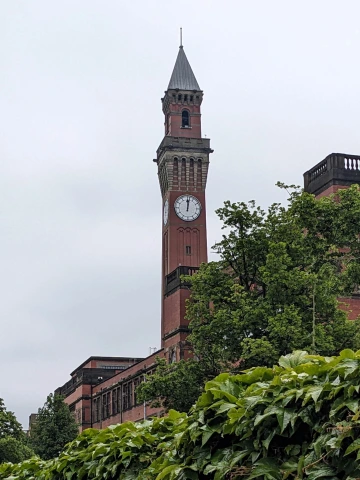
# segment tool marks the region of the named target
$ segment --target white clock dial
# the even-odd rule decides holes
[[[167,225],[169,213],[169,204],[168,199],[167,199],[164,204],[163,215],[163,219],[164,225]]]
[[[182,195],[175,200],[174,207],[176,213],[179,218],[185,221],[192,221],[198,218],[201,212],[201,204],[199,200],[195,197],[191,195]]]

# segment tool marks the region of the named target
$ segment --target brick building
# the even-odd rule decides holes
[[[201,136],[201,107],[203,95],[181,45],[168,87],[161,101],[165,120],[165,135],[158,149],[156,158],[162,201],[163,226],[162,231],[162,299],[161,322],[161,349],[147,358],[91,357],[71,373],[71,379],[55,392],[64,395],[82,430],[89,427],[100,428],[130,420],[135,421],[143,419],[150,415],[161,415],[162,411],[139,403],[136,397],[136,388],[154,369],[156,356],[165,357],[169,363],[188,358],[189,354],[187,342],[188,324],[185,318],[185,303],[190,294],[188,287],[181,279],[182,274],[195,274],[201,263],[207,260],[206,215],[205,192],[211,147],[209,139]],[[337,154],[332,154],[304,174],[305,190],[319,197],[332,193],[353,183],[360,183],[360,157]],[[355,294],[352,298],[343,299],[349,306],[349,316],[354,319],[360,312],[360,297]]]

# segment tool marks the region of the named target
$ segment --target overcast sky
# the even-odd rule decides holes
[[[213,146],[207,191],[209,247],[222,235],[214,210],[225,200],[240,201],[254,199],[264,206],[285,199],[275,186],[277,180],[302,185],[302,174],[333,151],[360,154],[359,30],[360,2],[350,1],[309,0],[300,2],[279,1],[205,0],[139,0],[130,2],[121,0],[0,0],[0,159],[1,299],[0,396],[27,428],[28,415],[44,403],[47,394],[68,380],[70,372],[90,355],[147,356],[150,347],[160,346],[161,197],[153,158],[164,133],[160,99],[169,81],[179,46],[179,26],[183,27],[184,49],[205,96],[203,104],[203,134],[210,138]]]

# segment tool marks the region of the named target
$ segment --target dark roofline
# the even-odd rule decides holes
[[[72,372],[69,374],[72,376],[79,370],[87,363],[93,360],[108,361],[128,361],[133,360],[135,364],[143,360],[145,358],[131,357],[119,357],[99,356],[91,356],[80,365]]]
[[[101,384],[102,383],[104,383],[115,376],[116,376],[125,372],[132,367],[136,366],[137,364],[142,362],[143,361],[156,357],[162,352],[164,351],[164,347],[157,350],[157,351],[146,357],[141,359],[138,359],[138,361],[132,365],[129,366],[128,369],[123,370],[122,372],[114,373],[115,374],[107,379],[104,379],[97,384],[97,386]],[[141,370],[137,371],[132,374],[130,374],[122,379],[124,381],[128,379],[130,377],[134,377],[140,374]],[[147,365],[149,366],[144,365],[144,369],[146,366],[146,369],[150,368],[153,364]]]

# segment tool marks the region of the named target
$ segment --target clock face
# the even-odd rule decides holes
[[[198,218],[201,212],[201,204],[199,200],[195,197],[191,195],[182,195],[175,200],[174,207],[176,213],[179,218],[185,221],[192,221]]]
[[[169,213],[169,204],[168,199],[167,199],[164,204],[163,215],[163,219],[164,225],[167,225]]]

